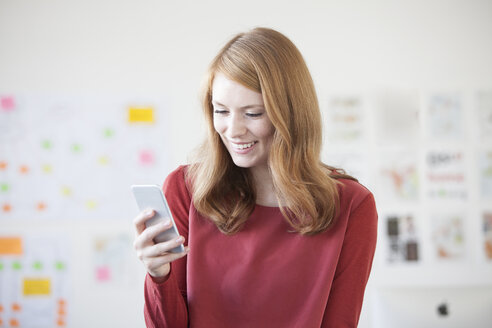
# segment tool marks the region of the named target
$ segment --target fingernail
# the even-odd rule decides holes
[[[184,240],[185,239],[181,236],[179,237],[175,240],[175,242],[180,243],[182,243]]]
[[[166,228],[167,227],[172,225],[172,224],[170,220],[165,221],[163,224]]]
[[[148,209],[145,213],[146,216],[148,216],[152,215],[153,211],[152,209]]]

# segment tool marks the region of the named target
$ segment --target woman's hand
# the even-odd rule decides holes
[[[134,248],[136,251],[138,257],[143,263],[148,273],[155,278],[165,280],[170,271],[170,262],[174,261],[185,256],[188,252],[190,248],[186,247],[184,252],[178,253],[171,253],[170,250],[184,243],[184,237],[180,236],[179,238],[156,244],[153,240],[158,234],[171,228],[172,224],[169,219],[163,223],[159,223],[147,228],[144,223],[155,215],[155,211],[151,209],[142,211],[134,220],[134,223],[136,231],[136,237],[134,243]]]

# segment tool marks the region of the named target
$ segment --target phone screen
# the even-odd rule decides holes
[[[180,236],[165,197],[160,187],[156,185],[133,185],[131,189],[135,198],[140,211],[151,208],[155,211],[155,216],[146,221],[146,227],[149,227],[158,223],[170,219],[173,227],[161,233],[154,238],[154,242],[158,243],[175,239]],[[169,252],[177,253],[185,251],[183,245],[180,245]]]

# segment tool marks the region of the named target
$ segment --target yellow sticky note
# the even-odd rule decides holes
[[[51,291],[51,283],[50,279],[44,278],[40,278],[42,279],[36,278],[38,279],[24,279],[23,284],[23,295],[25,296],[44,295],[50,295]]]
[[[0,237],[0,255],[20,255],[23,253],[22,246],[22,239],[19,237]]]
[[[130,107],[128,113],[128,121],[131,123],[143,122],[146,123],[153,123],[154,121],[154,111],[152,107]]]

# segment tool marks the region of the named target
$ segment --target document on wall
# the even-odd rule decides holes
[[[128,218],[128,213],[133,213],[135,209],[129,187],[133,183],[161,184],[170,169],[168,164],[169,144],[168,128],[169,124],[165,102],[161,99],[137,98],[110,96],[68,96],[0,95],[0,217],[13,219],[24,218],[85,219]]]
[[[19,235],[0,235],[0,310],[0,321],[7,327],[34,327],[41,328],[64,327],[68,326],[68,315],[71,303],[70,280],[70,243],[64,235],[54,233],[44,234],[36,234],[32,233]]]

